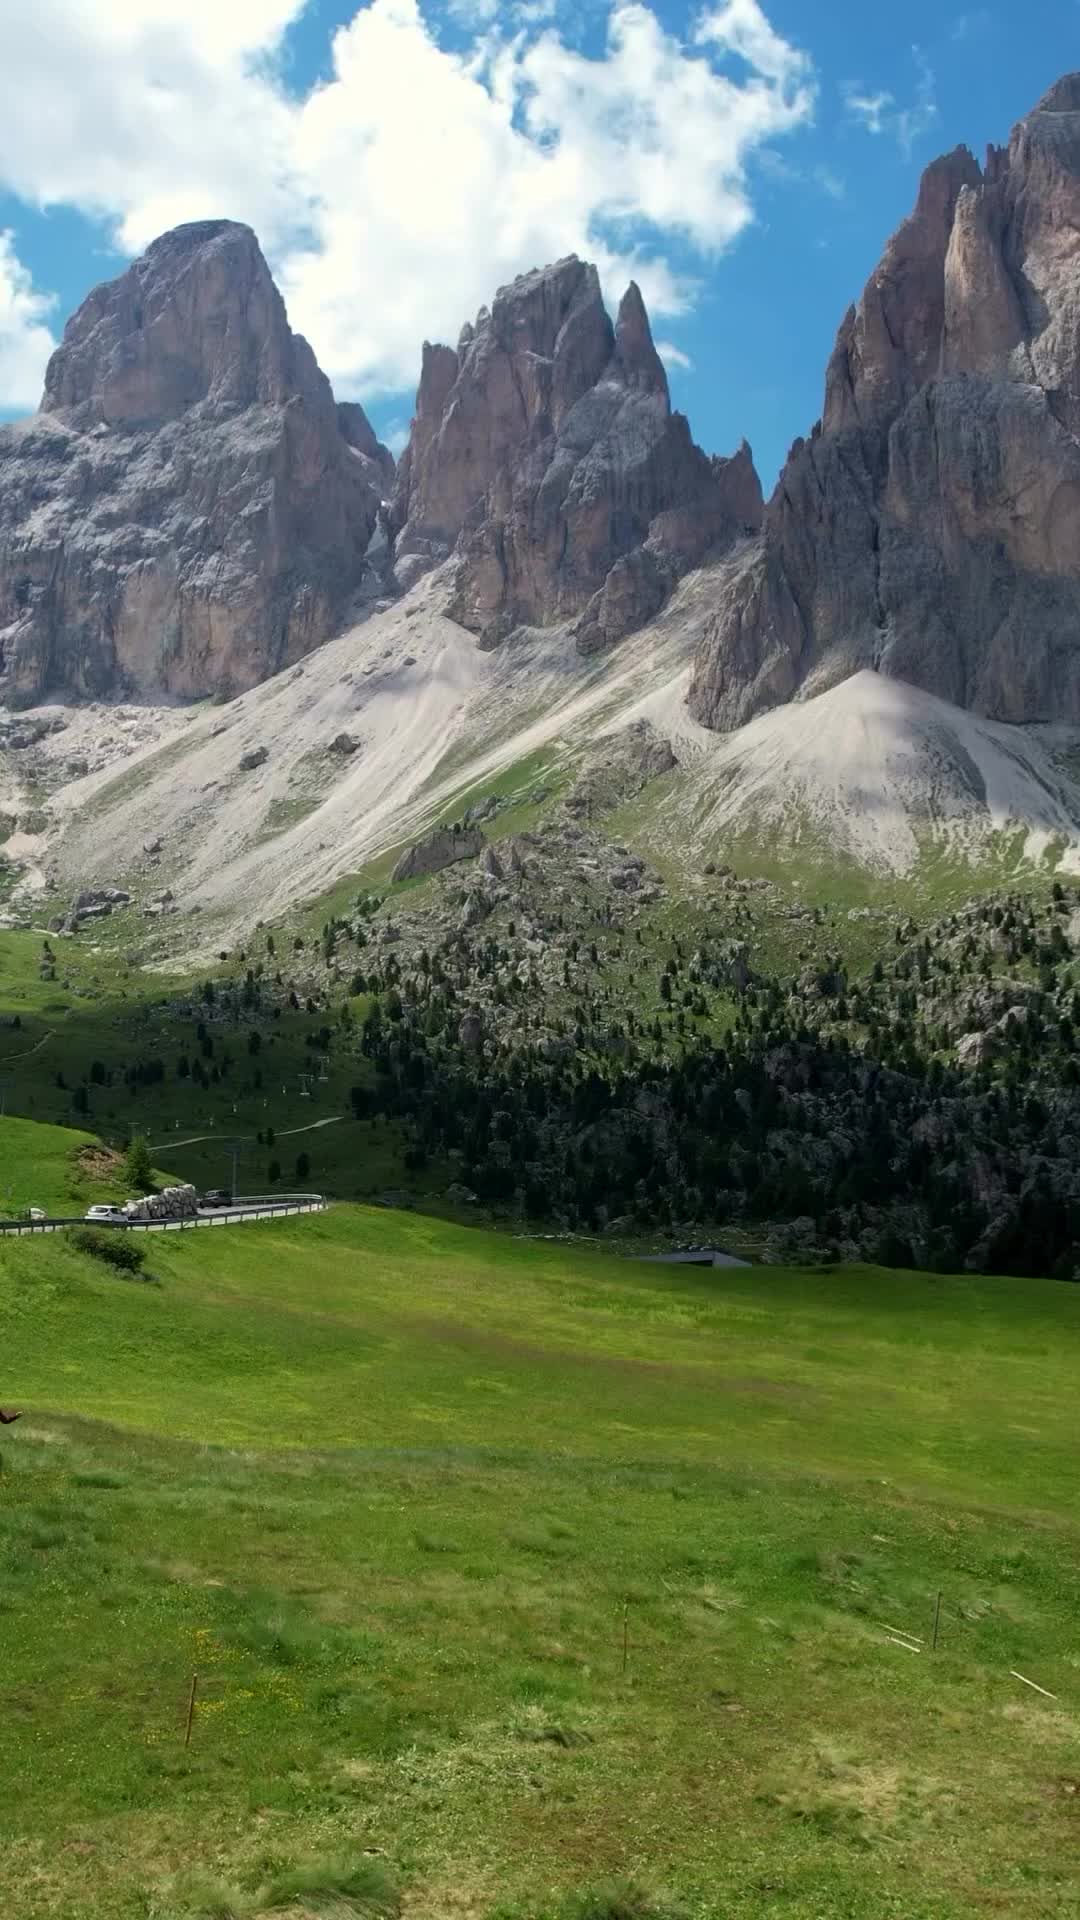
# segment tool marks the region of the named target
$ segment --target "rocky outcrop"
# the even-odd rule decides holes
[[[519,625],[573,620],[582,651],[605,647],[656,613],[679,574],[759,526],[763,500],[748,446],[728,460],[710,458],[693,444],[685,417],[671,411],[667,382],[637,286],[627,289],[614,327],[605,309],[595,268],[573,257],[515,280],[463,332],[456,348],[425,345],[415,418],[399,471],[392,513],[399,580],[454,553],[457,573],[446,612],[491,646]]]
[[[358,407],[336,405],[306,341],[294,334],[255,237],[246,226],[209,220],[179,228],[160,239],[118,279],[94,290],[71,320],[49,366],[41,410],[33,419],[0,430],[0,698],[29,703],[49,691],[95,696],[117,693],[221,694],[242,689],[309,651],[336,629],[358,584],[392,464]]]
[[[131,894],[125,888],[107,887],[82,890],[75,898],[67,915],[55,917],[50,923],[50,930],[71,933],[78,932],[85,922],[110,917],[114,911],[131,904]]]
[[[480,830],[457,827],[437,828],[425,839],[406,850],[399,858],[391,874],[392,882],[421,877],[438,872],[449,866],[475,858],[484,851],[486,840]]]
[[[1080,212],[1080,74],[1059,82],[1015,130],[1006,150],[990,149],[984,169],[962,148],[932,164],[923,178],[915,210],[890,242],[880,266],[842,324],[827,373],[824,412],[809,440],[796,442],[767,509],[761,537],[718,580],[717,606],[699,650],[688,702],[698,720],[725,730],[800,692],[811,694],[869,666],[985,715],[1007,721],[1080,720]]]
[[[635,796],[651,781],[671,772],[679,765],[669,740],[658,734],[649,721],[638,719],[615,734],[606,736],[593,749],[565,799],[565,809],[572,817],[587,818],[612,810]]]

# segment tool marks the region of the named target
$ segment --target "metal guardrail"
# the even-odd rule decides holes
[[[238,1209],[224,1208],[201,1216],[163,1220],[119,1222],[115,1221],[88,1222],[83,1215],[36,1221],[0,1222],[0,1236],[19,1237],[56,1233],[78,1226],[88,1225],[131,1232],[159,1232],[203,1229],[325,1211],[328,1203],[322,1199],[308,1199],[250,1205]]]

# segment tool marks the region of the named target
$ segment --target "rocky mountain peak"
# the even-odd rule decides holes
[[[669,393],[666,372],[654,346],[650,324],[644,302],[637,284],[631,281],[619,305],[615,328],[615,357],[626,384],[660,393],[669,406]]]
[[[980,166],[966,148],[960,147],[930,164],[923,174],[915,208],[888,243],[881,264],[842,324],[827,372],[822,426],[827,433],[862,426],[877,428],[892,418],[911,392],[936,372],[940,356],[945,297],[943,266],[959,194],[981,182]]]
[[[161,237],[118,278],[95,289],[74,314],[48,367],[41,411],[34,421],[0,431],[0,698],[26,702],[47,692],[207,694],[241,689],[308,651],[334,631],[364,576],[365,554],[394,467],[359,407],[336,411],[331,389],[306,342],[294,333],[254,234],[237,222],[217,220],[187,224]]]
[[[85,430],[96,423],[134,427],[161,424],[200,402],[219,407],[283,404],[293,392],[317,387],[322,380],[307,345],[290,332],[285,309],[252,230],[237,223],[223,220],[189,223],[159,238],[124,274],[96,289],[73,316],[47,370],[42,410]]]
[[[736,462],[710,460],[693,445],[685,418],[671,412],[666,375],[655,349],[640,290],[630,285],[611,324],[595,267],[572,256],[512,281],[461,335],[458,348],[426,346],[410,442],[400,466],[393,510],[399,579],[454,552],[458,568],[446,611],[490,645],[517,627],[573,620],[582,648],[608,644],[656,612],[679,574],[760,522],[761,490],[745,456]]]
[[[717,610],[701,646],[690,693],[691,710],[705,723],[726,729],[799,692],[814,693],[869,665],[992,718],[1080,720],[1080,253],[1080,75],[1059,81],[1014,131],[1006,149],[991,149],[984,171],[963,146],[933,163],[923,176],[915,208],[890,240],[857,305],[844,317],[828,368],[822,421],[807,441],[796,441],[766,513],[762,535],[720,585]]]
[[[1048,89],[1027,117],[1028,122],[1041,115],[1080,114],[1080,72],[1074,72],[1063,76]]]

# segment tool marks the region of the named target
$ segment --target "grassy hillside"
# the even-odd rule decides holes
[[[22,1217],[31,1205],[60,1216],[76,1214],[92,1201],[123,1199],[128,1191],[116,1182],[118,1156],[110,1154],[93,1135],[57,1126],[44,1125],[7,1116],[0,1119],[0,1219]]]
[[[170,1920],[286,1911],[329,1916],[396,1908],[427,1917],[593,1915],[952,1920],[993,1910],[1034,1920],[1076,1911],[1075,1814],[1080,1755],[1075,1609],[1078,1561],[1071,1392],[1080,1351],[1080,1292],[1067,1286],[875,1273],[665,1271],[423,1219],[343,1207],[323,1218],[154,1244],[152,1285],[119,1280],[56,1240],[0,1246],[0,1400],[27,1408],[0,1444],[0,1642],[4,1652],[0,1904],[22,1920]],[[889,1640],[885,1625],[927,1636],[942,1591],[941,1647],[915,1653]],[[197,1668],[202,1692],[190,1750],[183,1745],[187,1690]],[[1009,1677],[1013,1667],[1059,1696],[1051,1701]]]
[[[49,979],[40,933],[0,933],[0,1075],[7,1113],[68,1128],[84,1124],[115,1145],[140,1132],[155,1149],[161,1171],[208,1186],[230,1186],[233,1142],[238,1142],[238,1184],[243,1192],[265,1192],[270,1162],[278,1161],[284,1187],[298,1181],[345,1196],[374,1196],[401,1177],[400,1144],[391,1131],[351,1119],[348,1089],[370,1077],[355,1045],[355,1026],[367,1007],[362,997],[349,1002],[350,1029],[341,1024],[348,982],[340,983],[332,1007],[327,996],[291,1008],[280,988],[272,989],[273,1006],[242,1007],[237,996],[250,960],[266,972],[303,961],[280,932],[280,957],[261,940],[258,955],[235,956],[213,968],[218,998],[209,1007],[203,999],[205,981],[158,975],[127,967],[119,948],[53,940],[57,976]],[[323,1028],[331,1035],[326,1047],[311,1040]],[[445,1185],[444,1170],[434,1167],[430,1179]],[[304,1153],[308,1171],[298,1175],[295,1161]],[[252,1033],[258,1033],[259,1052],[250,1052]],[[0,1165],[0,1202],[7,1190]],[[198,1038],[203,1025],[211,1051]],[[222,998],[234,990],[227,1013]]]

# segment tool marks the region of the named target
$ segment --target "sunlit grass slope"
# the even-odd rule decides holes
[[[1063,1286],[873,1272],[667,1271],[396,1214],[340,1207],[324,1218],[153,1242],[150,1285],[113,1277],[59,1240],[0,1244],[0,1402],[27,1410],[0,1438],[0,1692],[4,1705],[0,1904],[22,1920],[174,1920],[199,1914],[369,1912],[365,1861],[410,1916],[550,1916],[590,1894],[593,1915],[791,1916],[801,1920],[946,1920],[993,1911],[1032,1919],[1075,1914],[1080,1708],[1074,1394],[1080,1351],[1080,1292]],[[895,1645],[884,1628],[930,1636],[937,1592],[943,1593],[939,1651]],[[192,1671],[202,1692],[189,1750],[182,1741]],[[1052,1700],[1009,1677],[1013,1667],[1046,1688]]]

